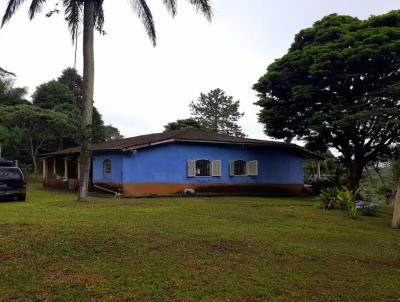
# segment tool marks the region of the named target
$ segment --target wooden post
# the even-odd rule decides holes
[[[65,156],[64,158],[64,177],[67,178],[68,178],[68,160]]]
[[[56,177],[56,159],[54,156],[53,161],[53,175],[55,179]]]
[[[80,178],[80,157],[78,157],[77,166],[78,164],[78,174],[77,172],[78,176],[78,181]]]
[[[47,174],[48,170],[47,163],[47,159],[45,158],[44,157],[42,166],[43,170],[43,180],[47,179]]]
[[[321,178],[321,170],[320,161],[318,161],[317,164],[317,179],[320,180]]]

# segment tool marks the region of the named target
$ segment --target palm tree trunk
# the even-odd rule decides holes
[[[82,133],[81,142],[80,165],[80,184],[78,197],[78,201],[82,202],[87,201],[88,197],[89,180],[91,160],[91,155],[90,144],[92,128],[93,96],[94,90],[94,33],[95,11],[95,0],[86,0],[84,3],[84,13],[83,36],[83,60],[84,64],[83,69],[83,91],[84,101],[82,115]]]
[[[397,186],[397,190],[396,197],[394,203],[394,210],[392,223],[392,227],[395,228],[399,229],[400,227],[400,181],[399,179]]]

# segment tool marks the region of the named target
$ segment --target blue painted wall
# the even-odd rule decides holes
[[[176,143],[174,144],[166,144],[139,150],[135,153],[123,154],[108,154],[96,155],[93,162],[93,181],[98,182],[155,183],[257,183],[280,184],[303,184],[304,176],[303,159],[298,155],[286,149],[271,147],[254,148],[212,144]],[[187,161],[197,159],[221,160],[221,177],[187,177]],[[258,160],[258,176],[242,176],[230,177],[229,172],[229,160]],[[110,159],[112,163],[112,175],[107,177],[103,176],[103,163],[104,159]]]
[[[122,182],[123,180],[122,175],[123,177],[123,155],[117,153],[111,154],[96,154],[93,159],[93,181],[112,182]],[[103,163],[105,159],[110,159],[112,164],[111,175],[107,176],[103,175]]]

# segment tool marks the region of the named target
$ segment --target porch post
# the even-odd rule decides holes
[[[55,179],[56,177],[56,159],[54,156],[53,161],[53,173]]]
[[[78,181],[80,178],[80,157],[78,157],[78,162],[77,160],[78,165],[77,163],[78,167],[78,174],[77,172],[78,176]]]
[[[64,157],[64,177],[67,178],[68,178],[68,161],[67,157]]]
[[[47,163],[47,159],[45,158],[43,158],[42,163],[43,172],[42,174],[43,180],[47,179],[47,174],[48,170]]]
[[[318,159],[317,166],[317,179],[320,180],[321,178],[321,167],[320,162]]]

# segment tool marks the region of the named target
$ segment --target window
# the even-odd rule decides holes
[[[247,162],[243,160],[237,160],[233,161],[233,175],[236,176],[243,176],[247,175],[247,173],[246,166]]]
[[[196,172],[195,176],[211,176],[211,161],[207,160],[198,160],[195,162],[196,168]]]
[[[14,167],[6,168],[0,167],[0,180],[21,180],[23,179],[23,175],[18,168],[12,168]]]
[[[216,177],[220,177],[221,175],[221,161],[219,160],[214,160],[212,161],[204,159],[200,159],[202,160],[188,160],[188,177],[209,177],[211,176]]]
[[[258,161],[256,160],[249,161],[241,160],[233,160],[231,161],[230,162],[230,176],[257,176],[258,174]]]
[[[106,176],[110,176],[112,172],[112,169],[111,160],[107,159],[106,158],[103,162],[103,175]]]

